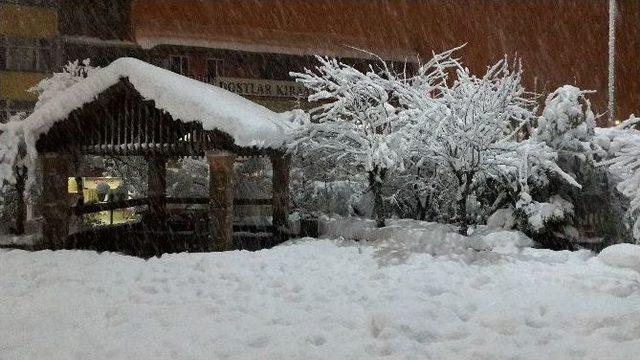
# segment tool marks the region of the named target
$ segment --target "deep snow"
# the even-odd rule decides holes
[[[79,251],[35,252],[0,250],[0,359],[365,359],[383,357],[398,359],[632,359],[640,352],[640,272],[608,266],[586,251],[570,253],[523,248],[501,253],[435,245],[424,252],[398,239],[361,243],[339,240],[300,239],[267,251],[169,255],[146,260],[114,254]],[[424,225],[436,237],[437,225]],[[414,224],[413,233],[422,231]]]

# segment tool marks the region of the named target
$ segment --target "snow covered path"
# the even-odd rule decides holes
[[[236,252],[217,254],[177,254],[147,261],[133,257],[78,251],[36,252],[0,250],[0,359],[365,359],[383,357],[394,359],[627,359],[640,357],[640,272],[609,267],[587,252],[569,253],[527,249],[516,255],[482,252],[433,257],[427,254],[413,254],[401,264],[388,265],[387,252],[381,247],[344,244],[328,240],[313,240],[254,253]]]

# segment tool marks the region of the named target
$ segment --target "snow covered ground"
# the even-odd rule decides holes
[[[385,357],[391,359],[633,359],[640,353],[640,274],[634,267],[640,256],[637,247],[613,249],[602,260],[588,252],[555,252],[503,245],[507,238],[520,245],[523,240],[511,233],[476,237],[476,241],[492,251],[444,245],[472,240],[447,232],[443,225],[398,221],[390,223],[392,228],[372,242],[356,243],[347,240],[301,239],[266,251],[168,255],[147,260],[114,254],[82,251],[34,252],[0,250],[0,359],[365,359]],[[331,225],[332,232],[346,234],[348,221]],[[360,235],[373,234],[374,230],[361,230]],[[418,246],[432,240],[436,245]]]

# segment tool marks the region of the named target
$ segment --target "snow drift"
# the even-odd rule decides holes
[[[608,247],[602,250],[598,257],[602,262],[610,266],[614,267],[630,269],[640,272],[640,246],[631,244],[617,244]]]

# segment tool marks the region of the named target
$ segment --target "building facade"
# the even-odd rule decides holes
[[[36,95],[27,90],[47,76],[51,71],[59,66],[57,61],[59,48],[58,41],[59,36],[58,15],[51,2],[43,1],[0,1],[0,122],[4,122],[11,116],[22,111],[27,112],[32,109],[37,99]]]
[[[522,1],[500,0],[369,0],[314,1],[310,0],[236,0],[232,1],[172,0],[0,0],[0,35],[2,39],[0,51],[0,105],[4,115],[29,108],[35,100],[33,94],[24,91],[47,73],[72,60],[90,58],[93,65],[103,66],[122,56],[135,57],[196,79],[221,86],[278,111],[307,106],[304,89],[292,82],[289,73],[315,65],[314,54],[339,57],[360,67],[373,58],[359,49],[374,52],[387,60],[409,64],[409,68],[436,52],[466,44],[457,54],[471,70],[477,72],[506,55],[520,57],[525,71],[524,83],[529,90],[544,95],[562,84],[573,84],[598,92],[591,97],[596,113],[606,112],[608,79],[608,0],[532,0]],[[615,118],[624,119],[640,108],[640,0],[617,0],[618,12],[616,30],[616,79]],[[607,117],[603,116],[599,120],[602,126]]]
[[[337,1],[281,0],[264,1],[134,0],[132,4],[131,23],[135,39],[142,47],[151,49],[171,45],[186,45],[244,51],[259,54],[282,54],[304,56],[316,53],[341,57],[363,57],[355,48],[370,50],[387,59],[412,62],[430,57],[432,53],[467,44],[457,54],[473,72],[480,72],[506,55],[520,58],[525,71],[524,82],[528,90],[544,95],[565,84],[574,84],[582,88],[598,91],[590,97],[596,112],[603,113],[607,110],[608,70],[608,0],[381,0],[345,0]],[[615,118],[624,119],[640,109],[640,0],[617,0],[615,86]],[[604,126],[607,115],[598,120]]]

